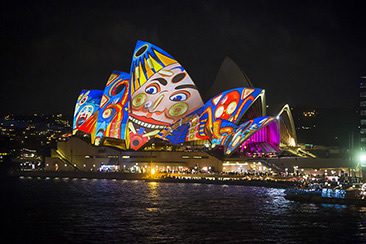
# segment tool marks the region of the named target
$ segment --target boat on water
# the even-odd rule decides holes
[[[285,198],[289,200],[303,202],[311,203],[332,204],[342,204],[353,205],[366,206],[366,183],[361,185],[359,184],[353,184],[352,186],[346,187],[338,186],[334,188],[324,187],[318,185],[314,187],[290,189],[285,190]]]

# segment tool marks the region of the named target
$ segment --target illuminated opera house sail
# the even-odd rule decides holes
[[[125,150],[143,150],[153,143],[169,146],[178,146],[190,144],[200,144],[210,151],[220,152],[224,155],[229,156],[234,153],[249,153],[278,152],[281,146],[296,146],[296,136],[291,112],[288,106],[284,107],[279,114],[272,116],[266,114],[265,90],[253,87],[250,81],[240,83],[241,75],[237,76],[239,81],[225,80],[232,78],[219,73],[213,87],[229,88],[216,95],[210,89],[211,98],[204,102],[195,84],[184,67],[169,54],[155,45],[142,41],[138,41],[133,54],[129,73],[117,71],[113,71],[106,84],[104,90],[83,90],[78,97],[74,112],[73,129],[73,135],[89,135],[91,143],[97,146],[110,146]],[[229,71],[235,69],[230,60],[226,60],[220,70]],[[227,85],[219,86],[222,81]]]

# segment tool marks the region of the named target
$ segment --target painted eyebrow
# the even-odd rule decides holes
[[[186,74],[184,73],[180,73],[176,75],[175,75],[172,80],[172,83],[177,83],[183,80],[186,76]]]
[[[184,70],[185,69],[181,66],[177,66],[179,67],[172,68],[171,70],[178,69],[183,72]]]
[[[157,78],[151,81],[157,80],[155,81],[157,81],[164,86],[165,86],[167,85],[167,81],[163,78]]]
[[[197,87],[195,85],[189,84],[185,84],[187,85],[182,85],[175,87],[176,91],[178,89],[182,89],[187,88],[196,89],[197,91]]]

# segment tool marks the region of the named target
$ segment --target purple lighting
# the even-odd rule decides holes
[[[277,121],[273,121],[268,125],[256,132],[245,141],[240,147],[240,152],[251,153],[265,153],[276,152],[279,150],[280,138],[280,133],[278,123]]]

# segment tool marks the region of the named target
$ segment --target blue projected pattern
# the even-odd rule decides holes
[[[79,127],[93,115],[99,108],[100,103],[103,92],[102,90],[82,90],[77,100],[75,107],[73,121],[73,133],[75,133]]]
[[[98,145],[100,144],[102,139],[106,137],[125,140],[127,132],[126,127],[128,119],[129,93],[129,83],[130,75],[127,73],[116,71],[114,71],[109,78],[106,85],[100,105],[100,109],[96,126],[95,135],[95,144]]]
[[[195,141],[208,141],[212,149],[216,147],[222,148],[226,154],[230,155],[247,142],[254,143],[269,142],[273,144],[275,149],[279,144],[279,129],[277,121],[274,117],[258,115],[258,112],[247,112],[252,108],[256,101],[260,100],[262,108],[258,108],[264,115],[264,89],[240,87],[223,92],[209,100],[204,104],[197,88],[185,69],[169,54],[160,48],[148,42],[138,41],[134,50],[129,74],[124,72],[114,71],[109,78],[103,91],[95,90],[83,90],[78,99],[75,109],[73,128],[74,133],[78,130],[91,135],[92,143],[99,145],[121,146],[117,140],[114,145],[109,139],[108,144],[102,139],[111,138],[123,141],[126,149],[138,150],[155,138],[174,144],[178,144]]]

